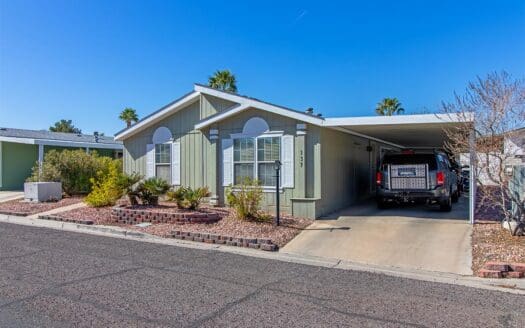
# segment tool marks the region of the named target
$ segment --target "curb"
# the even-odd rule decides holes
[[[333,259],[308,256],[287,252],[261,252],[260,250],[215,244],[209,244],[155,236],[145,233],[127,230],[119,227],[87,225],[57,221],[52,221],[23,217],[19,217],[0,214],[0,222],[75,232],[151,243],[196,249],[218,251],[233,254],[313,266],[346,270],[383,274],[388,276],[425,281],[450,284],[522,295],[525,295],[525,285],[521,279],[487,279],[470,276],[463,276],[455,274],[418,270],[411,270],[393,267],[378,266]]]

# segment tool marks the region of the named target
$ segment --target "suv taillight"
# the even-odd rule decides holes
[[[438,186],[444,185],[445,181],[445,179],[444,172],[440,171],[439,170],[436,174],[436,181]]]
[[[376,183],[377,185],[381,185],[382,179],[382,174],[381,172],[377,172],[376,175]]]

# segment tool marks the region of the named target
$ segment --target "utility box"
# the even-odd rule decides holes
[[[24,184],[24,197],[26,201],[41,202],[45,202],[56,201],[61,200],[62,196],[62,186],[61,182],[28,182]]]

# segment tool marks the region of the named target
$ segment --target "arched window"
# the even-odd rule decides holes
[[[173,138],[171,132],[168,128],[164,127],[160,127],[155,130],[152,139],[153,147],[151,147],[154,152],[153,167],[149,168],[151,173],[147,175],[153,175],[158,178],[161,178],[171,184],[172,178],[172,171],[171,167],[172,163],[172,144]]]

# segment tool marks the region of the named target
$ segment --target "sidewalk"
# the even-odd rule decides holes
[[[7,202],[9,201],[23,198],[24,194],[23,192],[13,191],[0,191],[0,203]]]
[[[385,274],[385,275],[432,282],[444,283],[525,295],[525,279],[484,279],[476,277],[419,270],[410,270],[392,267],[359,264],[348,261],[327,259],[313,256],[308,256],[282,252],[264,252],[247,248],[232,247],[221,245],[200,243],[159,237],[134,231],[130,231],[119,227],[107,226],[90,226],[63,222],[40,220],[35,218],[0,215],[0,223],[7,223],[24,225],[97,235],[116,238],[120,238],[151,243],[206,250],[225,252],[244,256],[248,256],[322,267]]]

